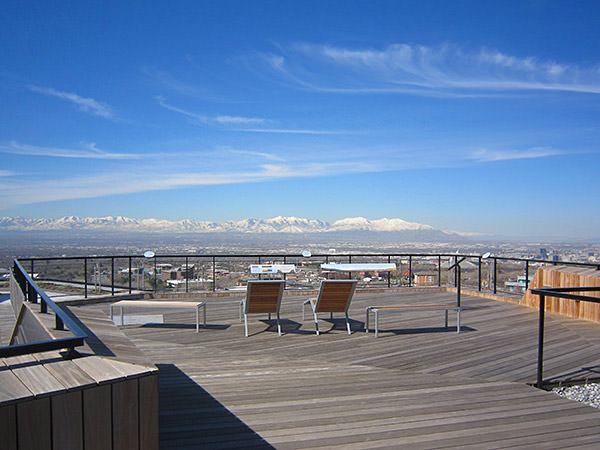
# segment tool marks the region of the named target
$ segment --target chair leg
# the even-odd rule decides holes
[[[278,335],[280,336],[282,335],[280,321],[280,315],[278,311],[277,313],[277,319]]]
[[[239,314],[239,319],[241,323],[242,320],[242,315],[243,305],[243,301],[240,301]]]
[[[245,333],[245,337],[248,337],[248,331],[247,316],[248,315],[244,314],[244,321]]]
[[[319,335],[318,321],[318,317],[316,311],[314,314],[315,323],[316,335]]]
[[[345,313],[347,328],[348,333],[349,335],[351,334],[351,330],[349,320],[348,314],[346,313]]]

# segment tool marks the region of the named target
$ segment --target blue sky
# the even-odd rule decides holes
[[[360,215],[368,218],[395,217],[439,228],[513,237],[578,239],[599,237],[600,97],[600,2],[561,2],[541,1],[423,1],[103,2],[5,2],[0,22],[0,216],[44,217],[120,215],[139,218],[196,219],[219,221],[282,215],[332,220]]]

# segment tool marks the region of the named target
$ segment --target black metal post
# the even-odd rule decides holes
[[[545,295],[540,295],[539,304],[539,313],[538,336],[538,351],[537,374],[537,379],[536,388],[542,388],[543,384],[543,354],[544,332],[545,306]]]
[[[456,268],[456,272],[458,277],[457,286],[457,307],[461,307],[461,269],[460,264],[457,264]]]
[[[261,262],[261,256],[258,256],[258,263],[260,266]],[[262,278],[262,273],[261,274],[260,272],[258,277],[260,281]]]
[[[283,278],[285,282],[287,278],[287,274],[285,273],[284,272],[283,277]],[[283,263],[286,264],[287,262],[287,260],[286,256],[284,256]],[[284,288],[285,290],[285,286],[284,284]]]
[[[130,255],[128,258],[128,289],[130,295],[132,292],[132,258]]]
[[[454,275],[454,286],[456,289],[458,281],[457,280],[457,275],[456,264],[458,260],[458,257],[456,256],[454,256],[454,262],[455,266]]]
[[[213,255],[212,261],[213,271],[213,292],[216,291],[216,259]]]
[[[349,264],[352,264],[352,255],[349,255]],[[348,278],[351,279],[352,279],[352,273],[350,270],[349,273]]]
[[[493,293],[496,294],[497,292],[497,259],[498,258],[494,257],[493,272]]]
[[[527,291],[529,283],[529,262],[527,259],[525,262],[525,290]]]
[[[482,259],[480,256],[478,259],[478,291],[481,291],[482,287],[481,288],[482,276]]]
[[[391,286],[391,270],[387,275],[387,283],[389,289]],[[391,256],[388,256],[388,263],[391,263]]]
[[[87,258],[84,258],[84,298],[88,298],[88,283],[87,264]],[[59,329],[61,328],[56,328]]]
[[[158,291],[157,290],[157,259],[155,254],[154,259],[154,292]]]
[[[47,313],[48,307],[47,309],[47,305],[43,298],[41,296],[40,301],[40,312],[43,313]]]
[[[188,292],[188,288],[189,270],[189,259],[186,255],[185,262],[186,271],[185,284],[185,291],[186,293]]]
[[[58,330],[64,330],[64,323],[62,319],[60,318],[58,314],[55,314],[55,329]]]
[[[32,279],[36,278],[34,276],[34,260],[31,260],[30,262],[31,268],[30,275],[31,273],[31,277]]]
[[[438,287],[441,287],[441,257],[442,256],[438,255]]]
[[[111,293],[113,297],[115,294],[115,289],[114,270],[114,257],[111,257]]]
[[[33,303],[37,303],[37,293],[35,289],[32,284],[27,283],[28,288],[27,291],[27,298],[28,302]]]

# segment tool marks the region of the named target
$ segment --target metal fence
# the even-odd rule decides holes
[[[420,253],[392,254],[314,254],[309,257],[295,254],[153,254],[149,257],[142,255],[117,255],[37,258],[19,258],[22,265],[37,282],[56,290],[67,292],[71,291],[86,298],[91,294],[109,294],[143,292],[203,292],[241,289],[248,280],[268,277],[286,279],[286,289],[315,289],[322,278],[331,277],[358,278],[360,288],[372,288],[426,286],[458,286],[458,270],[446,270],[461,259],[461,285],[470,289],[495,293],[521,294],[527,289],[536,269],[543,264],[575,265],[600,269],[600,264],[549,261],[545,260],[465,254],[426,254]],[[323,273],[320,264],[335,263],[395,263],[398,270],[391,272],[357,272],[341,274]],[[296,272],[272,275],[256,275],[249,271],[252,264],[294,264]]]

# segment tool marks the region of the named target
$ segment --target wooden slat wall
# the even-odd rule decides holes
[[[116,450],[123,449],[158,450],[158,372],[149,375],[62,393],[0,406],[0,448],[8,450],[22,450],[26,449],[47,450]]]
[[[534,288],[551,287],[581,287],[600,286],[600,272],[594,269],[566,266],[546,266],[538,269],[530,285],[528,291],[523,295],[522,304],[535,308],[539,308],[539,296],[532,294],[530,290]],[[550,297],[546,297],[546,311],[563,315],[574,318],[584,319],[600,323],[600,304]],[[598,296],[600,292],[596,292],[587,294]]]

